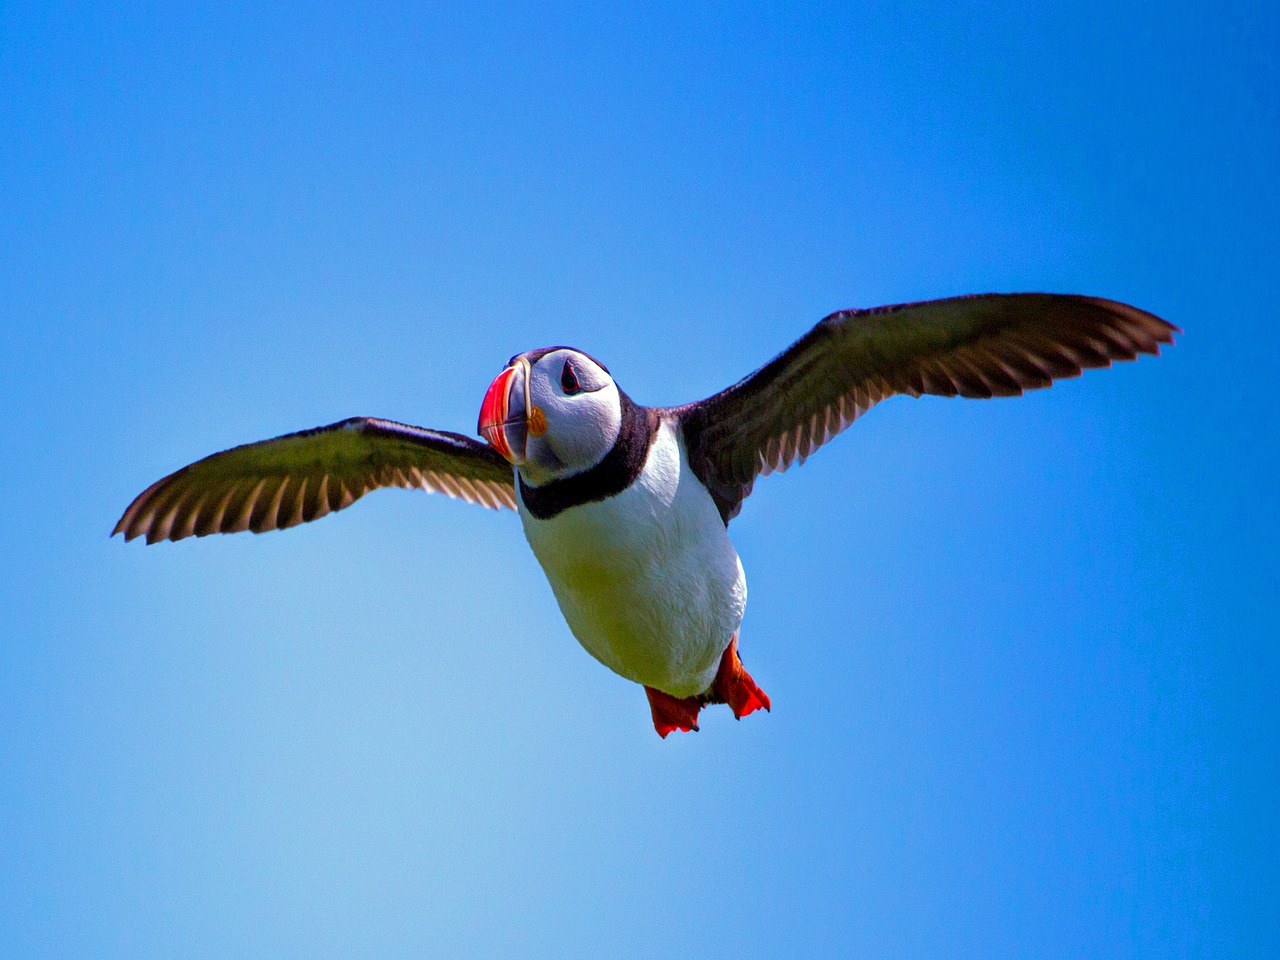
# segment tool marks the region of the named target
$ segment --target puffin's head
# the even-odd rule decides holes
[[[531,351],[514,357],[488,388],[480,412],[478,432],[498,452],[515,465],[530,483],[537,485],[589,469],[603,459],[618,438],[622,420],[621,393],[606,368],[586,354],[565,346]]]

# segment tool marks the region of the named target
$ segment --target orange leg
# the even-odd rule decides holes
[[[758,709],[771,710],[771,700],[744,668],[737,651],[736,633],[722,655],[716,678],[707,692],[700,696],[678,698],[649,686],[645,686],[656,732],[664,739],[673,731],[698,731],[698,717],[701,707],[709,703],[727,703],[739,720]]]
[[[664,740],[672,731],[698,731],[697,719],[702,703],[699,697],[678,698],[649,686],[644,686],[650,703],[653,722],[657,732]]]
[[[736,718],[740,719],[760,708],[770,711],[771,700],[746,671],[737,653],[737,635],[735,634],[722,656],[721,664],[711,690],[711,697],[714,701],[728,703]]]

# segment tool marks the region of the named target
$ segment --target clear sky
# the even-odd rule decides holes
[[[1280,953],[1280,608],[1277,558],[1280,37],[1274,3],[839,3],[522,6],[17,3],[0,5],[0,503],[0,954],[17,958],[684,957],[1273,957]],[[143,547],[106,536],[128,500],[159,476],[217,449],[363,413],[470,433],[487,383],[514,352],[564,342],[598,355],[639,403],[664,404],[705,397],[763,363],[832,309],[1015,289],[1078,292],[1130,301],[1186,329],[1175,349],[1014,401],[889,400],[799,470],[763,481],[731,528],[751,586],[742,655],[775,707],[736,724],[725,707],[706,713],[701,734],[657,739],[642,691],[593,662],[570,635],[513,516],[394,490],[303,529]]]

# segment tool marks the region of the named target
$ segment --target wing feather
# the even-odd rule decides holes
[[[142,536],[149,543],[249,530],[256,533],[291,527],[346,508],[375,488],[390,486],[437,491],[494,509],[515,508],[512,470],[506,461],[484,444],[461,435],[425,429],[373,418],[352,418],[337,423],[227,450],[196,462],[152,484],[129,505],[112,532],[130,540]]]
[[[1154,315],[1125,304],[1093,297],[1046,294],[988,294],[835,313],[824,319],[786,351],[737,384],[701,402],[663,412],[679,419],[694,471],[711,491],[726,521],[736,514],[758,475],[781,471],[805,459],[880,401],[895,394],[979,397],[1015,396],[1048,386],[1056,379],[1079,376],[1084,369],[1103,367],[1144,354],[1155,355],[1181,331]]]

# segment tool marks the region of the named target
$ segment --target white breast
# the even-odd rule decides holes
[[[682,442],[672,424],[663,423],[651,446],[642,473],[632,485],[616,496],[570,508],[545,521],[533,517],[520,502],[520,513],[527,538],[548,579],[570,629],[588,652],[620,675],[680,697],[702,694],[712,685],[722,653],[741,622],[747,595],[742,566],[712,499],[690,470]]]

